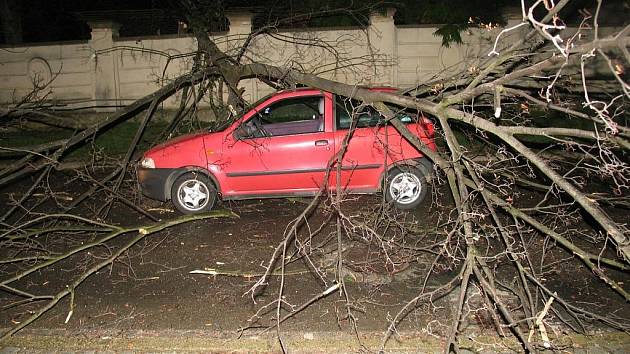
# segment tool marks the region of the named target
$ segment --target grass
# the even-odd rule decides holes
[[[118,157],[124,155],[133,139],[140,124],[138,122],[128,121],[117,125],[89,139],[87,144],[84,144],[77,148],[71,150],[66,156],[66,160],[89,160],[95,152],[110,157]],[[71,137],[75,133],[67,129],[47,128],[43,129],[31,127],[17,129],[4,134],[0,139],[0,146],[11,148],[20,148],[42,144],[57,140]],[[161,122],[156,122],[148,125],[144,133],[138,148],[139,152],[145,150],[155,144],[160,135],[166,128],[169,123]]]

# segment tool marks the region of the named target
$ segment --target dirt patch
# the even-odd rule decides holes
[[[229,203],[221,206],[238,214],[239,219],[219,219],[191,222],[165,230],[142,241],[116,262],[85,281],[75,293],[73,316],[65,323],[70,307],[70,298],[66,299],[30,326],[29,330],[61,330],[64,336],[77,336],[81,338],[126,338],[129,334],[156,333],[224,333],[233,341],[243,326],[253,326],[242,334],[249,338],[274,322],[275,306],[261,315],[257,322],[247,322],[258,310],[276,299],[279,276],[272,277],[267,292],[253,301],[248,292],[264,268],[274,248],[281,240],[288,222],[298,216],[309,200],[293,199],[275,199]],[[373,333],[367,337],[376,346],[375,333],[382,334],[401,307],[420,292],[432,261],[430,255],[399,263],[386,261],[381,251],[368,243],[354,242],[345,259],[349,267],[359,272],[379,275],[380,281],[363,282],[351,276],[345,278],[352,305],[351,312],[360,333]],[[624,319],[629,318],[630,307],[619,297],[613,294],[576,261],[559,251],[551,250],[547,260],[563,261],[562,266],[553,268],[549,283],[552,288],[576,303],[591,306],[600,313],[614,313]],[[308,307],[301,313],[282,324],[282,329],[291,333],[330,333],[352,334],[354,326],[349,319],[346,299],[338,293],[334,293]],[[453,298],[447,296],[432,303],[423,304],[409,314],[397,329],[440,343],[450,327]],[[421,248],[444,236],[434,226],[452,210],[448,200],[440,199],[438,205],[400,214],[397,219],[415,227],[413,235],[406,235],[406,244]],[[293,310],[327,288],[309,272],[303,262],[295,262],[288,266],[284,292],[287,310]],[[90,260],[74,257],[53,271],[39,274],[29,279],[26,288],[49,292],[62,286]],[[344,210],[348,216],[360,221],[362,216],[373,212],[380,199],[374,196],[361,196],[347,202]],[[0,314],[1,327],[8,328],[25,319],[35,309],[34,304],[10,308]],[[458,264],[440,263],[426,285],[430,289],[449,281],[458,269]],[[491,320],[482,316],[473,316],[464,326],[464,331],[473,338],[494,330]],[[170,205],[147,202],[146,206],[164,220],[176,217]],[[326,222],[326,202],[323,202],[305,227],[315,229]],[[121,223],[137,223],[136,217],[130,218],[127,209],[120,207],[111,214]],[[201,275],[190,271],[211,268],[231,275]],[[61,240],[50,237],[40,241],[50,244],[82,241],[69,237]],[[322,235],[334,234],[336,224],[328,223],[322,230]],[[17,298],[2,292],[0,300],[5,305]],[[100,257],[109,254],[106,246],[91,256]],[[562,334],[564,330],[560,321],[549,323]],[[514,275],[504,271],[502,281],[511,282]],[[630,275],[621,273],[614,276],[623,281],[630,281]],[[388,233],[402,232],[393,224]],[[274,350],[278,349],[272,345],[258,350]],[[391,261],[397,255],[387,255]]]
[[[81,285],[75,295],[75,307],[72,318],[67,324],[63,324],[68,312],[68,300],[46,314],[45,318],[32,325],[37,328],[62,328],[78,331],[103,328],[120,330],[199,329],[234,331],[245,324],[260,306],[274,299],[272,294],[260,296],[255,303],[245,294],[258,278],[254,276],[214,276],[190,274],[191,270],[209,268],[242,274],[260,274],[273,249],[281,239],[287,223],[298,215],[304,206],[300,200],[278,200],[249,201],[223,205],[238,214],[241,218],[192,222],[166,230],[151,237],[135,247],[112,267],[104,269]],[[387,284],[363,284],[349,277],[346,281],[352,293],[358,294],[357,306],[363,307],[356,313],[358,322],[367,329],[386,329],[388,316],[417,292],[417,285],[410,281],[398,281]],[[285,324],[289,328],[325,331],[338,329],[344,322],[337,319],[345,303],[339,295],[333,294]],[[314,277],[307,273],[303,263],[299,262],[287,269],[289,274],[285,294],[292,305],[299,305],[325,289]],[[53,288],[64,282],[63,276],[74,274],[73,264],[61,265],[61,272],[50,273],[32,281],[28,288]],[[20,321],[30,313],[27,305],[3,313],[2,318],[5,327]],[[370,256],[370,249],[355,249],[348,261],[360,263]],[[163,204],[160,216],[165,219],[177,216]],[[361,197],[359,204],[379,202],[369,197]],[[322,217],[315,217],[308,221],[314,225],[324,221]],[[278,277],[272,277],[270,289],[274,288]],[[11,300],[4,294],[3,303]]]

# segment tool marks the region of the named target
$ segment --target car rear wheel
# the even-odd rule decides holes
[[[194,172],[189,172],[177,178],[172,187],[171,198],[176,209],[185,214],[192,214],[210,211],[214,205],[217,197],[217,192],[215,187],[208,177],[200,173]]]
[[[385,194],[387,201],[392,203],[399,209],[413,209],[422,203],[428,193],[429,187],[428,179],[429,173],[425,169],[423,165],[416,166],[402,166],[393,168],[389,171],[386,183]]]

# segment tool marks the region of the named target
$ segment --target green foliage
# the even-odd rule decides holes
[[[447,24],[442,26],[434,32],[434,36],[438,36],[442,37],[442,46],[448,48],[453,43],[458,44],[462,44],[461,32],[465,30],[470,27],[468,24]]]
[[[429,24],[438,24],[442,26],[433,34],[442,37],[442,42],[443,46],[448,47],[452,44],[458,44],[462,43],[461,33],[469,28],[482,24],[495,23],[503,23],[502,12],[505,7],[509,5],[514,5],[514,1],[500,0],[491,1],[475,0],[427,0],[423,1],[411,0],[402,0],[397,7],[395,18],[396,23],[400,25]]]

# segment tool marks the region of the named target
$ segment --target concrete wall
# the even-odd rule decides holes
[[[92,51],[88,43],[65,43],[59,44],[6,48],[0,52],[0,103],[15,103],[21,100],[37,86],[49,85],[42,89],[42,95],[47,94],[47,98],[53,100],[66,100],[70,103],[87,102],[93,99],[94,82],[93,77],[93,62],[91,58]]]
[[[90,41],[79,43],[57,43],[6,48],[0,51],[0,104],[15,104],[36,86],[55,79],[38,94],[58,105],[66,105],[71,108],[94,107],[98,110],[112,110],[107,106],[122,106],[150,93],[169,80],[190,69],[193,57],[184,56],[168,61],[166,55],[182,55],[196,50],[195,38],[189,36],[171,37],[119,38],[116,24],[109,22],[90,23],[92,34]],[[253,60],[276,65],[296,68],[348,83],[366,85],[385,85],[405,88],[415,86],[432,78],[452,74],[459,70],[474,70],[481,60],[486,60],[496,35],[500,29],[488,30],[475,29],[463,35],[464,44],[446,48],[441,45],[441,37],[433,35],[437,26],[395,27],[393,18],[394,10],[388,10],[383,13],[372,14],[369,27],[363,28],[313,29],[306,31],[285,31],[258,37],[252,44],[243,61]],[[217,34],[212,37],[220,48],[230,54],[235,54],[252,29],[251,15],[246,13],[232,13],[227,15],[230,22],[229,32]],[[256,100],[273,90],[257,80],[246,80],[241,83],[247,100]],[[509,45],[519,34],[514,31],[501,39],[501,45]],[[164,103],[164,108],[174,107],[178,103],[177,96]],[[509,24],[519,19],[509,19]]]

